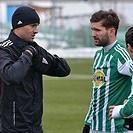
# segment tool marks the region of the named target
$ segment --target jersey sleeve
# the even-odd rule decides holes
[[[133,68],[132,70],[133,66],[133,62],[128,53],[126,49],[121,47],[119,47],[119,44],[115,49],[118,55],[117,54],[118,58],[117,63],[117,68],[119,73],[124,75],[131,76],[133,72]]]
[[[120,109],[120,113],[121,117],[124,117],[122,118],[127,117],[128,117],[132,115],[133,113],[133,94],[129,99],[127,103],[125,104],[123,108]]]

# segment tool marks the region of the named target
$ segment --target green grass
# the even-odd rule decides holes
[[[67,77],[59,78],[44,76],[44,105],[43,124],[44,132],[47,133],[81,133],[84,124],[84,120],[89,107],[91,96],[91,85],[92,75],[91,75],[93,59],[67,59],[68,62],[71,68],[71,74]]]

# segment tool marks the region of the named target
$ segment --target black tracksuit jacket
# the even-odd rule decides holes
[[[43,102],[43,95],[42,76],[43,74],[51,76],[55,76],[62,77],[69,75],[70,71],[70,68],[67,63],[63,58],[59,58],[58,56],[54,56],[49,53],[44,49],[34,42],[34,43],[30,44],[26,42],[17,36],[15,35],[13,31],[11,31],[8,38],[4,41],[0,43],[0,73],[1,83],[2,81],[0,96],[0,133],[42,133],[42,127],[41,123],[42,121],[43,105],[42,100]],[[32,57],[28,52],[24,52],[24,50],[27,45],[33,45],[37,51],[37,55],[36,57]]]

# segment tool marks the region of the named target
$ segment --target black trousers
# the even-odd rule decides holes
[[[126,118],[124,122],[124,127],[129,130],[133,131],[133,118]]]

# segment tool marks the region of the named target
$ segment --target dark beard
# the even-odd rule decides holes
[[[99,38],[99,44],[95,46],[100,46],[105,47],[109,45],[109,38],[107,34],[105,37],[100,40]]]

